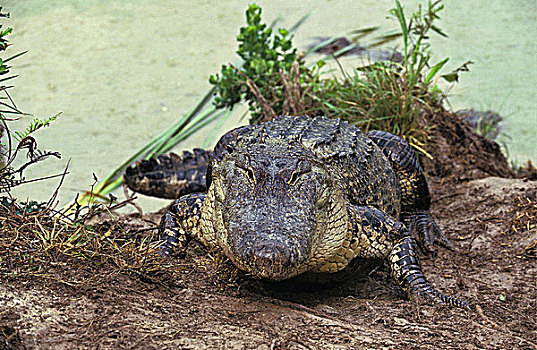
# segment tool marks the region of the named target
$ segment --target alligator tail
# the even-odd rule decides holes
[[[212,153],[211,151],[195,148],[193,152],[185,151],[180,155],[173,153],[160,155],[156,158],[141,161],[126,169],[124,176],[125,182],[130,189],[141,194],[162,198],[175,199],[187,194],[199,192],[206,192],[206,177],[207,169]]]

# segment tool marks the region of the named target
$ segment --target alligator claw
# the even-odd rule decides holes
[[[390,253],[389,259],[393,277],[407,294],[410,299],[418,299],[430,304],[444,304],[467,309],[469,308],[468,304],[462,300],[442,293],[438,291],[430,284],[422,273],[417,252],[415,240],[411,236],[407,236],[398,241]]]
[[[449,249],[453,249],[453,245],[437,225],[429,211],[423,211],[421,212],[416,212],[409,215],[407,221],[409,224],[409,230],[417,242],[419,247],[423,252],[427,252],[431,251],[431,247],[435,244],[442,246]]]
[[[410,299],[417,297],[429,304],[436,305],[441,305],[443,304],[461,308],[468,310],[471,310],[470,305],[466,302],[458,298],[443,294],[434,289],[431,285],[421,290],[414,290],[410,291]]]

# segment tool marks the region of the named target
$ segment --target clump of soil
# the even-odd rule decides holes
[[[478,135],[472,127],[458,115],[441,108],[434,113],[427,117],[429,124],[433,125],[430,131],[430,138],[427,145],[428,151],[434,156],[432,160],[425,158],[424,163],[429,175],[441,178],[445,180],[457,182],[493,176],[509,178],[515,176],[515,172],[510,167],[498,144],[494,141]]]
[[[201,246],[193,242],[184,256],[162,261],[166,268],[148,271],[120,267],[112,261],[68,258],[49,260],[43,270],[17,275],[17,266],[8,266],[0,259],[0,349],[85,348],[116,349],[131,348],[150,349],[174,348],[191,349],[220,348],[285,349],[350,348],[423,349],[531,349],[537,347],[537,294],[535,289],[537,232],[537,182],[509,177],[513,175],[497,146],[478,136],[468,127],[443,115],[430,146],[435,159],[427,163],[433,200],[433,216],[455,246],[454,250],[438,248],[422,259],[425,274],[439,290],[471,302],[471,311],[442,306],[432,306],[406,300],[392,281],[384,265],[373,266],[373,272],[342,283],[320,286],[272,285],[255,281],[239,273],[228,263],[212,256]],[[144,216],[124,215],[100,223],[108,235],[144,235],[157,225],[159,213]]]

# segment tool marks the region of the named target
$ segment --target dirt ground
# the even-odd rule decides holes
[[[70,258],[51,262],[49,267],[33,277],[23,277],[4,273],[0,274],[0,349],[537,349],[537,181],[484,175],[510,171],[500,167],[491,167],[492,161],[469,158],[459,149],[464,167],[429,164],[431,190],[433,194],[433,215],[455,246],[454,250],[439,248],[421,259],[425,274],[439,290],[468,301],[472,310],[426,305],[405,299],[382,264],[372,265],[372,271],[340,283],[321,286],[287,283],[271,284],[259,282],[237,273],[228,263],[213,257],[200,245],[190,244],[186,255],[169,260],[169,272],[157,275],[120,269],[112,264],[89,264],[87,260]],[[133,214],[121,216],[113,223],[101,223],[140,235],[147,235],[159,219],[159,213],[142,216]],[[436,154],[449,143],[438,139]],[[477,140],[460,146],[471,151]]]
[[[491,177],[448,188],[436,182],[431,186],[436,194],[434,213],[440,225],[456,246],[456,250],[436,249],[436,255],[422,259],[426,275],[440,290],[467,300],[472,304],[472,311],[418,304],[404,299],[382,265],[374,273],[341,284],[315,288],[284,285],[263,285],[244,276],[230,276],[231,269],[224,263],[215,263],[200,246],[192,244],[185,258],[170,267],[173,272],[161,278],[126,274],[116,268],[91,266],[81,261],[72,261],[54,266],[40,279],[20,279],[3,276],[0,288],[0,349],[113,349],[117,348],[170,349],[220,348],[225,349],[314,349],[318,348],[423,349],[536,349],[537,275],[535,242],[537,231],[518,226],[517,216],[536,214],[537,182]],[[122,217],[119,222],[133,231],[151,225],[136,217]]]

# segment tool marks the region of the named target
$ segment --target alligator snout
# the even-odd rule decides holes
[[[260,242],[245,250],[243,258],[244,266],[247,271],[254,274],[258,277],[276,280],[287,278],[289,269],[297,264],[300,255],[297,249],[294,249],[294,245],[287,246],[282,242],[274,240],[267,240],[269,241]]]
[[[275,263],[285,265],[291,263],[291,255],[287,248],[286,248],[281,245],[273,244],[269,244],[258,245],[251,249],[251,260],[259,262],[260,265],[267,265],[269,266]]]
[[[289,277],[289,273],[296,268],[297,265],[301,264],[305,253],[299,250],[307,246],[306,242],[298,242],[296,237],[292,238],[288,236],[273,234],[271,238],[261,237],[260,236],[254,237],[247,235],[233,241],[230,248],[235,252],[232,257],[237,266],[241,269],[259,278],[264,278],[272,280],[281,280]]]
[[[229,250],[229,256],[239,268],[257,277],[275,280],[285,279],[298,272],[297,268],[309,257],[313,238],[312,232],[314,227],[312,206],[292,198],[285,193],[281,193],[278,202],[275,194],[252,198],[246,195],[236,202],[223,213],[223,219],[226,236],[226,244]]]

